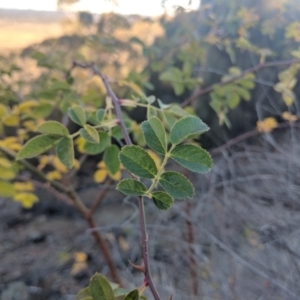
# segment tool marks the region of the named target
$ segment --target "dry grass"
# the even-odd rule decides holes
[[[48,38],[53,38],[61,36],[63,33],[63,29],[59,23],[50,23],[50,24],[35,22],[13,22],[5,20],[0,20],[0,53],[18,50],[26,47],[32,44],[38,43]]]

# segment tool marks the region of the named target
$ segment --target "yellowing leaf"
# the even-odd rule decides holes
[[[88,255],[86,253],[82,252],[78,252],[74,253],[74,258],[76,262],[83,262],[87,261],[88,257]]]
[[[37,127],[37,126],[34,121],[30,120],[28,121],[23,122],[23,126],[28,130],[31,131],[35,131]]]
[[[17,134],[19,138],[23,141],[27,139],[29,138],[27,137],[29,137],[26,129],[19,128],[17,131]]]
[[[107,170],[105,169],[101,169],[97,170],[94,174],[94,180],[96,183],[100,183],[104,182],[104,181],[106,178],[108,174]]]
[[[12,167],[12,163],[7,159],[2,157],[0,157],[0,166],[1,166],[5,168],[10,168]]]
[[[109,177],[115,181],[120,181],[121,177],[122,179],[122,173],[120,169],[119,171],[118,171],[114,174],[108,173]]]
[[[28,181],[29,182],[14,182],[14,186],[15,190],[25,192],[32,191],[34,190],[34,186],[33,186],[32,182]]]
[[[290,106],[294,103],[295,98],[293,92],[292,92],[288,90],[286,91],[284,91],[282,95],[283,100],[285,104],[289,107]]]
[[[9,127],[11,127],[18,126],[19,124],[19,116],[14,114],[8,116],[3,118],[3,124]]]
[[[73,275],[73,276],[77,274],[88,267],[88,264],[85,262],[75,262],[72,267],[71,271],[71,275]]]
[[[12,184],[9,182],[4,181],[0,181],[0,195],[1,197],[10,198],[14,197],[16,191],[15,190],[13,184]]]
[[[262,121],[258,121],[257,124],[257,130],[260,132],[270,132],[279,125],[278,124],[275,118],[270,117],[268,118],[267,118]]]
[[[298,116],[297,115],[293,115],[286,111],[287,112],[283,112],[282,114],[282,117],[283,119],[288,121],[290,122],[294,122],[298,120]]]
[[[57,156],[54,156],[52,163],[53,163],[54,168],[58,171],[62,173],[66,173],[68,172],[68,168],[63,164],[62,163]]]
[[[0,179],[7,180],[13,179],[15,176],[16,175],[13,169],[11,168],[7,168],[0,166]]]
[[[19,113],[24,113],[28,112],[33,108],[37,106],[38,106],[38,102],[33,100],[29,100],[31,101],[26,101],[18,105],[17,109]]]
[[[23,207],[27,208],[31,208],[35,202],[36,203],[38,200],[38,199],[36,195],[31,193],[19,193],[14,196],[14,200],[20,202]]]
[[[153,151],[149,149],[148,151],[147,149],[148,154],[151,156],[155,163],[158,169],[160,168],[162,161],[160,157]]]
[[[46,177],[50,180],[60,180],[62,177],[62,175],[59,171],[55,170],[56,171],[51,171],[47,173]]]
[[[1,140],[0,141],[0,145],[4,147],[6,147],[12,150],[19,151],[22,147],[22,145],[18,143],[18,138],[16,137],[8,137],[8,138]]]
[[[101,161],[97,164],[98,169],[99,168],[105,168],[106,170],[106,167],[104,161],[103,160]]]
[[[73,167],[77,170],[80,169],[80,162],[76,159],[74,159],[74,163]]]
[[[41,156],[40,156],[39,160],[40,162],[37,168],[39,169],[37,170],[41,170],[44,169],[45,166],[50,163],[50,162],[53,158],[53,156],[51,155],[47,156],[49,155],[43,155]]]
[[[8,109],[5,105],[0,103],[0,118],[4,117],[4,116],[8,115],[9,110]]]
[[[80,135],[75,141],[76,147],[77,145],[77,149],[80,153],[84,153],[84,148],[85,142],[84,137],[83,139]]]

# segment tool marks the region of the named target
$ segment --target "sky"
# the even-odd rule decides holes
[[[114,1],[100,0],[82,0],[71,8],[74,10],[89,11],[93,13],[101,13],[115,11],[113,12],[124,14],[138,14],[148,16],[156,16],[162,14],[164,10],[161,5],[161,0],[118,0],[118,4],[117,6],[112,3]],[[13,9],[27,9],[47,11],[55,11],[57,8],[57,0],[0,0],[0,8]],[[199,5],[200,0],[193,0],[190,6],[188,4],[189,0],[167,0],[166,3],[166,9],[170,12],[175,5],[179,5],[188,8],[192,9],[196,9]]]

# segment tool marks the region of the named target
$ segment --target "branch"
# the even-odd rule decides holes
[[[152,278],[150,268],[147,231],[146,228],[146,220],[145,213],[144,202],[142,197],[138,197],[139,213],[140,224],[141,228],[142,246],[142,253],[145,269],[144,276],[145,274],[145,282],[149,287],[155,299],[156,300],[161,300]],[[99,76],[102,80],[104,84],[107,91],[108,96],[112,99],[115,111],[120,124],[121,129],[125,140],[127,145],[131,145],[132,142],[126,127],[122,116],[120,103],[119,100],[113,91],[108,81],[106,76],[101,73],[94,63],[86,64],[75,61],[73,63],[73,67],[77,66],[86,69],[91,69],[95,75]]]
[[[92,205],[88,213],[88,217],[91,217],[93,215],[99,204],[105,196],[109,188],[112,181],[111,179],[108,179],[103,186],[98,196],[95,201]]]
[[[191,103],[196,99],[200,97],[213,91],[216,85],[223,86],[240,79],[244,77],[246,75],[250,73],[259,71],[261,69],[271,67],[286,65],[291,65],[296,63],[300,63],[300,59],[291,59],[287,60],[277,61],[262,63],[257,65],[244,71],[239,75],[237,76],[220,83],[214,84],[203,89],[197,90],[188,98],[183,102],[181,104],[182,107],[184,107]]]
[[[266,132],[260,132],[256,129],[254,129],[238,136],[228,141],[224,144],[216,148],[209,151],[212,156],[215,156],[226,150],[235,145],[251,137],[265,133]],[[280,123],[274,130],[276,129],[280,129],[289,127],[292,125],[288,122],[284,123]],[[298,123],[293,123],[292,127],[293,126],[296,127],[300,127],[300,124]]]
[[[25,160],[18,161],[28,170],[34,175],[41,179],[42,181],[50,184],[50,189],[48,190],[52,192],[55,190],[66,195],[66,196],[76,209],[80,212],[87,222],[90,229],[92,230],[92,233],[104,257],[109,269],[111,276],[114,281],[122,286],[122,282],[117,271],[116,267],[109,249],[106,242],[103,238],[99,231],[93,231],[95,227],[95,221],[91,215],[90,216],[90,211],[81,200],[77,194],[72,188],[68,188],[58,182],[54,181],[48,179],[44,173],[40,171],[33,165]],[[15,152],[7,148],[0,146],[0,151],[4,153],[11,158],[15,160],[16,156]],[[63,200],[66,201],[66,199]]]

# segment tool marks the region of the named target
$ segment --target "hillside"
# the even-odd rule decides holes
[[[62,12],[50,12],[26,10],[10,10],[0,9],[0,52],[5,53],[8,51],[21,49],[34,43],[40,42],[47,38],[62,36],[64,31],[61,22],[73,16],[73,14],[66,14]]]

